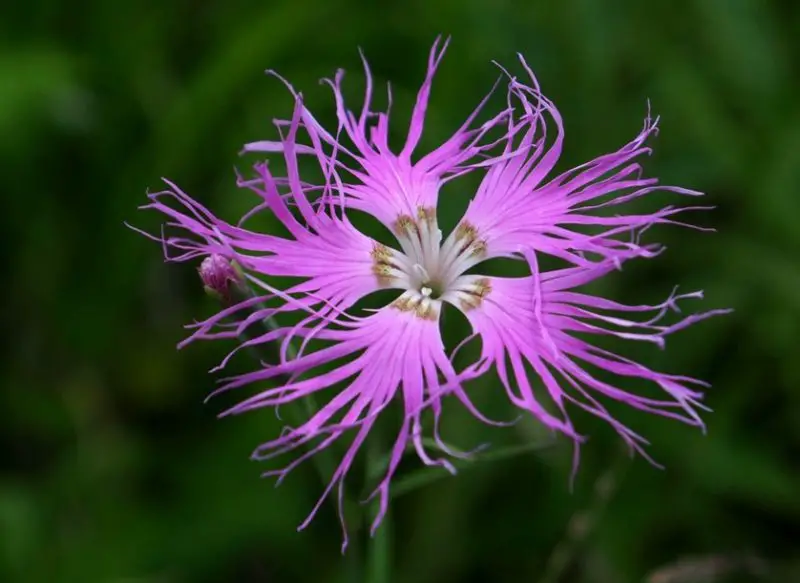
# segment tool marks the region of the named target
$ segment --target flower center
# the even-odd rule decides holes
[[[471,297],[476,295],[472,276],[461,277],[465,271],[486,258],[486,243],[477,237],[477,229],[464,221],[442,242],[442,233],[438,226],[435,209],[431,207],[418,207],[416,217],[400,214],[393,226],[393,231],[397,238],[402,251],[377,244],[371,255],[374,261],[373,270],[382,286],[405,290],[394,305],[402,309],[414,310],[422,317],[435,318],[438,314],[442,300],[457,302],[463,308],[466,304],[461,296],[465,294]],[[474,301],[468,305],[474,307]]]

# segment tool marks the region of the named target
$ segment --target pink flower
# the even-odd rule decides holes
[[[269,381],[278,383],[232,407],[225,415],[284,405],[314,395],[324,404],[306,420],[256,449],[252,458],[263,460],[299,449],[303,451],[281,469],[268,472],[282,480],[292,469],[347,434],[354,436],[321,497],[300,528],[305,528],[334,487],[337,491],[341,518],[343,483],[379,415],[396,400],[404,412],[385,472],[374,491],[381,505],[372,530],[378,527],[388,505],[391,480],[404,453],[411,446],[423,463],[454,471],[451,452],[438,437],[443,397],[452,396],[484,422],[498,424],[482,416],[469,399],[463,383],[494,370],[500,378],[499,389],[513,405],[578,443],[584,440],[570,420],[568,408],[578,407],[605,419],[635,451],[643,452],[644,439],[614,419],[601,402],[611,400],[702,428],[700,380],[661,373],[590,344],[583,333],[651,342],[663,348],[665,336],[723,309],[687,317],[668,326],[660,322],[682,299],[702,297],[700,293],[674,295],[658,306],[628,306],[574,290],[607,274],[629,258],[654,256],[658,248],[638,244],[640,233],[653,224],[669,222],[676,209],[667,208],[648,215],[594,216],[594,209],[645,195],[656,188],[654,179],[643,179],[634,159],[648,151],[643,142],[656,128],[648,120],[640,136],[621,149],[553,179],[546,179],[562,149],[563,129],[557,110],[538,90],[509,79],[509,107],[475,128],[474,120],[486,99],[448,141],[414,161],[412,157],[420,140],[433,77],[445,47],[434,45],[403,148],[396,154],[387,145],[389,114],[370,111],[372,84],[368,68],[366,102],[358,115],[346,109],[340,89],[341,71],[331,82],[337,106],[338,128],[328,132],[315,120],[296,91],[293,118],[276,122],[280,139],[247,144],[245,150],[279,154],[286,165],[286,177],[275,177],[265,162],[254,165],[254,176],[239,179],[239,185],[257,194],[257,205],[236,225],[223,221],[168,181],[166,191],[150,194],[148,206],[165,214],[176,234],[159,237],[171,261],[215,257],[237,262],[257,296],[232,306],[196,325],[184,344],[198,339],[237,338],[267,318],[276,318],[278,326],[240,343],[218,368],[243,347],[277,342],[281,361],[224,381],[218,392]],[[486,174],[459,226],[444,238],[436,219],[441,184],[474,170]],[[460,310],[470,322],[481,349],[478,359],[458,372],[444,347],[438,326],[445,304]],[[495,257],[514,257],[530,265],[530,276],[516,279],[472,274],[472,268]],[[646,397],[614,387],[586,371],[585,364],[659,388],[661,398]],[[360,211],[376,218],[393,232],[398,245],[382,244],[356,229],[349,218]],[[286,231],[283,235],[254,232],[242,224],[261,210],[271,213]],[[300,178],[298,156],[315,157],[324,176],[323,184],[312,185]],[[398,291],[394,300],[376,310],[357,309],[360,299],[385,288]],[[423,441],[423,413],[431,411],[438,453],[428,452]],[[574,266],[542,273],[537,262],[542,253],[568,260]],[[551,146],[544,139],[546,114],[554,119],[558,133]],[[573,229],[585,225],[600,228],[592,235]],[[503,130],[500,140],[486,140],[491,131]],[[291,284],[277,286],[275,277],[291,278]],[[698,195],[692,191],[669,187],[675,193]]]
[[[643,178],[641,165],[635,160],[652,152],[645,144],[648,138],[656,134],[658,119],[652,120],[649,111],[641,131],[633,140],[616,151],[599,157],[554,177],[549,176],[561,155],[564,139],[564,128],[561,116],[553,103],[542,94],[536,78],[521,56],[521,63],[531,79],[531,87],[510,76],[509,95],[519,102],[525,129],[518,141],[508,140],[502,159],[490,166],[461,223],[480,231],[491,256],[513,256],[525,248],[559,257],[577,265],[591,265],[593,259],[619,260],[636,256],[653,257],[663,249],[658,244],[640,245],[640,235],[653,224],[674,224],[698,228],[675,220],[673,216],[684,211],[705,209],[709,207],[678,207],[668,206],[648,214],[625,214],[620,205],[659,190],[696,197],[703,193],[679,187],[658,185],[658,178]],[[555,124],[555,137],[550,144],[547,139],[547,117]],[[514,131],[513,120],[509,124],[509,136]],[[615,214],[602,213],[613,209]]]

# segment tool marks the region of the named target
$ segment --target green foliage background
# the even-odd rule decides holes
[[[320,119],[332,120],[331,99],[316,80],[344,66],[352,97],[361,95],[358,46],[364,49],[379,82],[393,81],[396,138],[400,136],[432,42],[438,33],[453,34],[452,43],[435,84],[424,146],[434,146],[451,132],[497,77],[492,58],[519,72],[514,53],[522,51],[567,121],[566,167],[618,147],[638,132],[649,97],[663,124],[646,171],[670,183],[705,190],[716,211],[693,215],[693,220],[719,229],[715,235],[661,227],[650,236],[670,246],[665,255],[608,277],[599,291],[615,299],[654,302],[666,296],[674,284],[707,291],[703,307],[734,307],[735,314],[701,324],[670,339],[667,350],[629,351],[654,366],[711,380],[708,436],[671,422],[621,412],[624,419],[653,441],[651,452],[667,471],[620,458],[618,441],[604,425],[580,418],[583,429],[592,434],[573,493],[568,488],[570,453],[566,443],[503,461],[486,462],[398,498],[392,509],[392,582],[418,583],[460,581],[614,583],[639,582],[800,581],[800,363],[798,359],[800,215],[800,9],[796,3],[760,0],[575,0],[543,1],[413,0],[393,3],[269,1],[32,0],[4,5],[0,26],[0,141],[5,337],[0,398],[0,582],[154,583],[344,581],[338,524],[329,505],[306,532],[295,531],[321,490],[310,465],[274,489],[247,455],[281,427],[270,412],[215,421],[221,403],[202,404],[215,381],[207,372],[230,346],[206,343],[175,352],[184,324],[212,312],[191,265],[163,265],[160,248],[122,226],[125,220],[154,229],[158,220],[134,210],[165,175],[226,216],[242,210],[231,181],[241,143],[269,136],[271,117],[286,117],[290,106],[284,87],[261,72],[274,67],[301,89]],[[522,422],[516,431],[488,429],[455,414],[449,432],[464,447],[485,441],[508,443],[543,439],[534,423]],[[483,406],[503,414],[490,382],[473,388]],[[583,533],[585,509],[603,505]]]

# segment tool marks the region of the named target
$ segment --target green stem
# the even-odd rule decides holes
[[[388,583],[390,564],[390,522],[388,512],[374,537],[369,537],[370,517],[379,510],[379,500],[371,505],[372,513],[362,512],[357,501],[352,501],[346,490],[345,495],[345,510],[357,509],[355,518],[357,525],[350,542],[345,558],[346,579],[352,583]],[[332,451],[326,448],[312,457],[312,462],[315,466],[323,483],[326,484],[335,471],[336,463]],[[369,476],[381,472],[374,466],[382,464],[380,436],[376,433],[371,436],[365,475],[369,481]],[[280,354],[276,342],[257,347],[250,347],[259,360],[263,358],[269,362],[280,362]],[[244,284],[232,286],[234,302],[255,298],[253,290]],[[261,320],[262,330],[243,334],[246,340],[260,336],[263,332],[276,330],[280,327],[271,317]],[[308,418],[312,416],[320,409],[312,394],[302,399],[304,412]],[[298,427],[304,421],[295,408],[287,407],[289,420]],[[290,359],[296,357],[297,350],[290,344],[287,351]],[[261,304],[255,304],[254,310],[267,309]],[[363,555],[364,545],[366,549],[366,570]],[[288,377],[279,377],[279,380],[288,381]]]
[[[539,581],[541,583],[559,583],[572,563],[581,547],[593,530],[607,505],[615,493],[622,479],[624,471],[628,467],[629,459],[625,450],[620,449],[617,460],[596,480],[588,507],[573,514],[568,524],[566,535],[554,548],[545,566],[543,574]]]
[[[391,511],[388,509],[374,536],[370,536],[371,522],[380,510],[380,500],[377,496],[370,506],[370,512],[365,513],[363,529],[367,550],[366,565],[367,583],[389,583],[391,578]],[[383,453],[381,449],[382,443],[379,432],[373,427],[365,472],[368,481],[380,472],[381,468],[376,471],[376,466],[384,466]]]
[[[325,486],[335,471],[336,463],[330,450],[326,448],[312,457],[312,462]],[[280,352],[277,342],[258,346],[249,347],[251,351],[259,360],[263,359],[271,363],[280,361]],[[257,297],[252,289],[245,283],[231,286],[232,298],[232,304]],[[261,332],[251,332],[245,331],[242,336],[247,340],[258,337],[264,332],[274,331],[280,328],[278,324],[272,317],[261,320]],[[303,409],[309,419],[320,409],[312,393],[302,399]],[[295,407],[290,405],[286,407],[288,420],[297,427],[303,423],[303,419]],[[297,356],[297,351],[291,342],[287,349],[287,354],[290,360]],[[260,303],[253,305],[252,310],[267,310],[266,306]],[[289,376],[280,376],[278,381],[289,382]]]
[[[348,549],[344,557],[345,567],[345,580],[351,583],[362,583],[364,580],[364,564],[361,541],[361,529],[359,528],[351,538]]]
[[[374,536],[369,538],[367,542],[367,571],[369,578],[369,583],[389,583],[390,579],[391,549],[391,520],[390,511],[387,512],[380,526]]]

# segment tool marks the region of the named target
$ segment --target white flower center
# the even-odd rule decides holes
[[[442,244],[442,233],[437,224],[435,208],[419,207],[416,217],[401,214],[395,222],[393,229],[403,252],[378,244],[372,254],[374,261],[373,269],[382,286],[405,290],[393,305],[403,310],[414,310],[420,317],[434,319],[439,316],[442,301],[446,301],[464,310],[476,307],[489,291],[489,281],[479,276],[463,276],[464,272],[486,258],[486,243],[478,238],[476,229],[468,223],[461,223]]]

